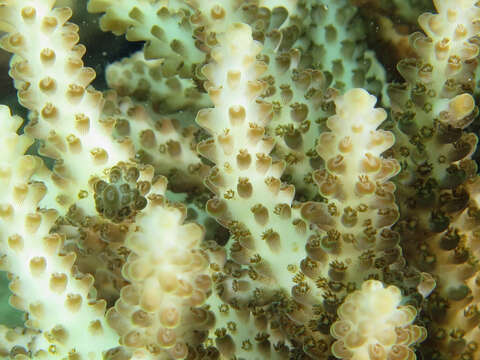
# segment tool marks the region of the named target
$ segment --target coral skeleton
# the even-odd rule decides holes
[[[9,297],[8,303],[0,304],[0,359],[135,360],[261,360],[265,359],[320,360],[480,360],[480,183],[476,159],[479,91],[477,75],[480,40],[480,3],[475,0],[392,1],[313,0],[0,0],[0,47],[11,56],[8,66],[18,101],[28,114],[24,120],[6,105],[0,105],[0,269],[7,280],[0,288],[0,300]],[[122,39],[130,54],[101,69],[95,57],[89,60],[107,82],[94,88],[95,70],[83,64],[87,48],[80,44],[79,26],[70,21],[73,13],[100,27],[87,29],[90,42],[109,32]],[[127,47],[128,41],[142,44],[142,51]],[[395,26],[400,18],[412,34]],[[16,311],[22,315],[15,321],[6,321]]]

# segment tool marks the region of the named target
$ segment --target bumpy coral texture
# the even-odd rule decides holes
[[[362,288],[348,295],[338,310],[339,319],[333,324],[330,330],[332,334],[337,340],[332,347],[333,354],[339,358],[362,360],[377,359],[411,359],[415,357],[412,350],[408,346],[426,335],[425,330],[417,326],[411,324],[415,317],[416,311],[412,306],[400,306],[402,298],[398,287],[391,286],[384,288],[381,282],[374,280],[368,280],[362,284]]]
[[[0,105],[0,268],[9,282],[0,291],[9,297],[0,314],[23,313],[17,323],[0,318],[0,355],[1,359],[137,360],[206,359],[215,360],[311,359],[392,360],[480,360],[480,235],[480,180],[477,173],[478,88],[477,84],[480,26],[480,5],[474,0],[395,1],[295,0],[0,0],[0,47],[12,55],[8,66],[19,104],[27,110],[27,120],[13,114],[7,106]],[[105,88],[95,89],[92,82],[97,74],[81,60],[88,49],[79,43],[79,26],[69,21],[74,12],[90,43],[106,52],[116,50],[102,39],[101,30],[137,44],[131,54],[108,65],[104,70]],[[400,17],[407,27],[396,26]],[[94,56],[91,65],[101,69]]]

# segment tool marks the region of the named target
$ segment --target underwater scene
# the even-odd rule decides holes
[[[0,360],[337,360],[480,360],[480,178],[478,168],[479,102],[480,0],[0,0]]]

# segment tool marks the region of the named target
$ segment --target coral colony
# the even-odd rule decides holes
[[[0,0],[1,47],[12,54],[9,66],[19,103],[29,111],[25,121],[4,106],[0,106],[0,267],[9,278],[10,306],[24,312],[23,325],[0,325],[0,355],[1,359],[136,360],[161,359],[480,360],[480,180],[475,159],[477,108],[475,103],[480,35],[480,4],[473,0],[436,0],[419,10],[423,1],[273,0],[93,0],[56,4],[56,0]],[[91,84],[96,72],[81,61],[87,47],[79,44],[78,26],[68,21],[73,12],[86,10],[99,16],[100,29],[144,44],[143,50],[106,67],[107,90],[98,91]],[[370,42],[372,17],[380,27],[376,32],[397,56],[396,67],[386,65],[388,56]],[[412,34],[397,32],[398,18],[411,26]]]

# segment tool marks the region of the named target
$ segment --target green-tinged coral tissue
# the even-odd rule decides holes
[[[0,289],[0,317],[0,355],[1,359],[136,360],[261,360],[266,359],[317,360],[480,360],[480,267],[480,188],[475,154],[478,138],[472,130],[479,116],[476,104],[480,25],[480,5],[473,0],[437,0],[427,3],[330,0],[93,0],[82,2],[44,0],[0,0],[0,47],[12,55],[8,68],[20,103],[28,111],[28,120],[17,116],[5,105],[0,106],[0,270],[6,275]],[[69,21],[73,12],[86,11],[99,14],[99,29],[144,45],[142,49],[105,67],[106,89],[95,89],[92,83],[97,74],[81,60],[88,49],[79,43],[79,26]],[[392,69],[380,61],[392,62],[371,40],[376,38],[371,20],[392,25],[388,35],[401,54],[413,54]],[[418,16],[418,30],[410,35],[408,46],[395,31],[399,16],[410,24],[425,7],[436,11]]]

